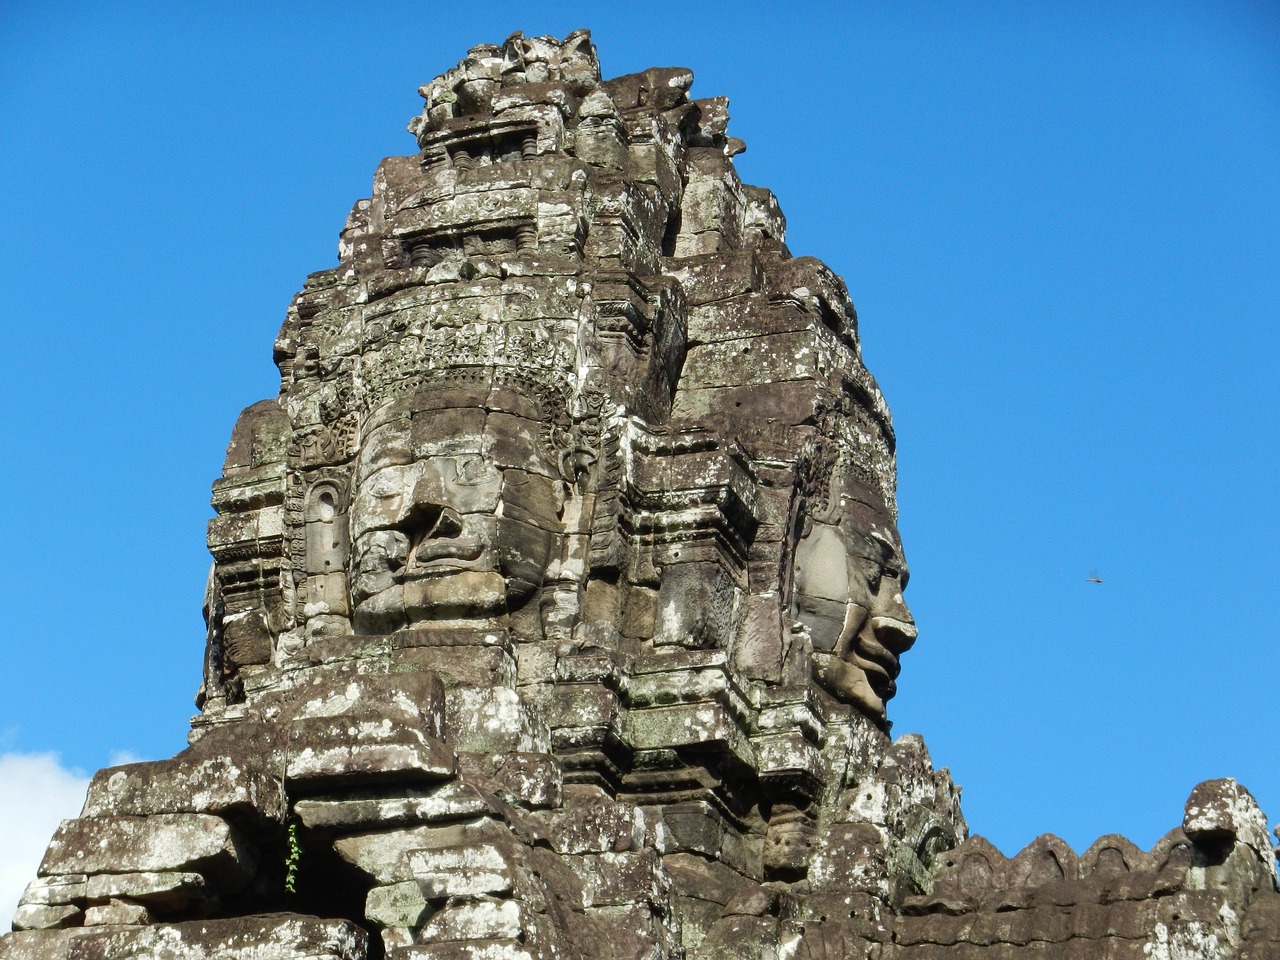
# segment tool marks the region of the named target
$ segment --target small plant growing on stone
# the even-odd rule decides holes
[[[291,894],[298,892],[296,888],[301,851],[301,846],[298,839],[298,824],[296,820],[291,819],[288,824],[287,831],[287,848],[284,865],[285,871],[284,890]]]

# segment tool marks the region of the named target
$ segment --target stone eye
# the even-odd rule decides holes
[[[389,498],[396,495],[399,491],[400,487],[392,478],[385,476],[378,476],[368,485],[368,489],[372,496],[381,499]]]
[[[457,482],[461,484],[474,485],[490,481],[496,478],[496,470],[488,464],[484,458],[479,456],[460,458],[455,462],[455,473]]]
[[[896,568],[886,567],[884,574],[895,579],[897,584],[897,590],[900,591],[906,586],[906,575],[905,571]]]
[[[878,591],[884,571],[881,566],[873,561],[864,561],[863,566],[863,572],[867,583],[872,592]]]

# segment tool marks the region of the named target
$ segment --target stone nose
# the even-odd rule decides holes
[[[872,613],[872,627],[879,642],[896,655],[910,649],[919,634],[913,618],[903,598],[901,583],[898,577],[886,576],[882,581]]]
[[[407,518],[407,526],[415,532],[415,539],[426,540],[445,538],[454,538],[460,535],[463,529],[462,518],[454,509],[448,506],[429,502],[417,502],[412,507]]]
[[[444,506],[440,508],[434,523],[427,528],[426,535],[431,538],[451,538],[459,536],[463,529],[462,518],[452,507]]]
[[[887,649],[896,655],[904,652],[912,647],[918,635],[918,631],[908,612],[905,620],[892,616],[877,615],[873,617],[871,623],[876,639]]]

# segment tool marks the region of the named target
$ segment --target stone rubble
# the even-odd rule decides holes
[[[894,433],[887,405],[861,359],[857,316],[843,281],[818,260],[790,255],[777,199],[737,178],[726,98],[690,99],[691,71],[665,67],[604,81],[587,32],[474,47],[458,65],[419,89],[426,105],[409,124],[420,151],[384,160],[341,232],[338,266],[307,277],[274,343],[281,393],[242,412],[213,490],[204,670],[188,749],[169,760],[112,767],[95,775],[81,816],[60,826],[0,948],[3,960],[213,960],[662,960],[897,960],[1280,957],[1280,897],[1265,817],[1234,780],[1210,781],[1191,793],[1184,822],[1147,853],[1112,835],[1080,855],[1047,834],[1010,859],[967,830],[956,787],[915,735],[891,739],[885,707],[916,629],[902,596],[908,575],[896,527]]]

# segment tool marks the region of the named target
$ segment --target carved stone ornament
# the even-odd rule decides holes
[[[281,391],[242,413],[213,491],[205,664],[188,748],[172,759],[103,769],[93,778],[83,815],[60,826],[0,948],[3,960],[342,958],[346,960],[678,960],[991,957],[1248,957],[1280,956],[1280,908],[1264,817],[1233,780],[1197,787],[1182,827],[1147,854],[1120,838],[1104,838],[1081,857],[1048,835],[1010,859],[967,831],[956,787],[914,735],[891,740],[886,709],[917,628],[902,596],[908,574],[896,525],[894,435],[888,408],[861,359],[857,317],[844,283],[818,260],[790,256],[777,199],[737,178],[726,98],[691,99],[692,72],[666,67],[604,81],[588,33],[484,44],[420,90],[426,105],[410,124],[418,152],[384,160],[341,231],[338,266],[308,276],[274,341]]]

